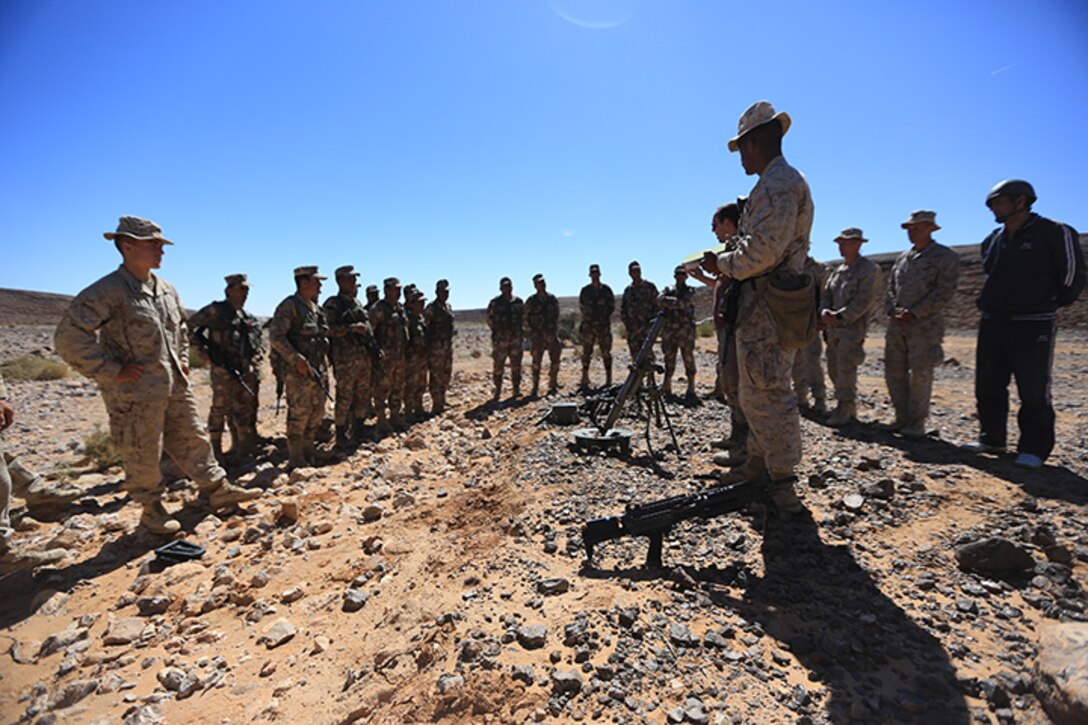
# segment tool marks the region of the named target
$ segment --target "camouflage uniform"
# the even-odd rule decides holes
[[[840,265],[829,274],[821,296],[820,310],[830,310],[840,321],[826,329],[828,373],[835,387],[835,398],[839,403],[855,404],[857,396],[857,369],[865,360],[864,343],[870,314],[878,302],[881,289],[882,277],[879,267],[866,257],[860,256],[852,263]]]
[[[636,358],[649,331],[653,320],[658,312],[657,304],[658,292],[655,284],[643,278],[638,285],[630,284],[625,288],[621,301],[621,320],[624,324],[629,352],[632,361]]]
[[[422,417],[424,413],[423,402],[423,395],[427,388],[428,361],[426,343],[426,329],[422,314],[418,316],[410,309],[406,309],[406,316],[409,336],[406,349],[405,398],[405,409],[411,416]]]
[[[0,434],[0,555],[6,554],[10,548],[14,531],[11,525],[10,516],[10,502],[13,491],[13,484],[7,464],[8,457],[4,447],[3,438]],[[7,389],[1,374],[0,376],[0,401],[6,401],[8,397]]]
[[[822,338],[817,334],[808,346],[797,351],[792,373],[794,389],[801,405],[805,406],[811,391],[814,406],[816,410],[823,411],[825,407],[826,389],[822,362],[823,350]],[[826,265],[808,256],[805,261],[804,272],[814,279],[818,297],[831,270]]]
[[[902,253],[894,264],[884,306],[887,315],[897,308],[907,308],[914,318],[904,322],[889,319],[885,342],[885,378],[898,421],[924,429],[930,402],[934,369],[943,359],[944,310],[955,294],[959,276],[959,255],[944,245],[932,242],[920,250],[910,249]]]
[[[661,344],[664,357],[665,370],[662,388],[667,393],[671,393],[671,382],[675,371],[677,351],[679,350],[683,359],[687,381],[687,394],[694,394],[696,368],[694,359],[695,321],[694,288],[684,283],[671,287],[666,287],[658,299],[658,305],[665,312],[665,316],[661,334]]]
[[[374,360],[374,356],[377,346],[366,309],[358,297],[339,294],[327,298],[322,307],[327,320],[331,359],[336,383],[334,423],[342,430],[355,425],[355,436],[359,434],[371,408]],[[366,330],[352,329],[355,325],[363,325]]]
[[[522,359],[523,323],[524,304],[518,296],[512,296],[508,301],[501,294],[490,301],[487,310],[487,323],[491,331],[493,368],[494,398],[499,399],[501,391],[504,363],[509,358],[511,371],[511,379],[515,396],[520,395],[520,383]]]
[[[276,309],[270,324],[269,333],[275,364],[279,366],[285,385],[288,408],[287,421],[287,435],[290,458],[297,464],[303,458],[313,464],[316,451],[316,437],[325,413],[327,382],[328,323],[324,311],[314,302],[297,293],[283,300]],[[297,369],[296,362],[306,360],[314,373],[303,374]]]
[[[596,287],[591,283],[584,286],[579,294],[579,303],[581,315],[580,332],[582,344],[582,385],[588,385],[588,375],[593,349],[595,344],[599,347],[606,374],[606,384],[612,384],[612,341],[611,318],[615,305],[615,296],[609,286],[602,283]]]
[[[748,450],[751,459],[762,460],[774,479],[789,477],[802,456],[799,414],[790,379],[794,355],[779,344],[779,334],[767,304],[747,280],[781,269],[800,273],[807,253],[814,209],[807,181],[779,155],[767,164],[750,194],[740,220],[736,249],[723,252],[718,258],[718,268],[727,277],[745,282],[740,289],[735,340],[738,366],[739,400],[749,425]]]
[[[448,389],[451,381],[452,369],[454,325],[454,315],[450,304],[436,300],[427,305],[424,311],[427,362],[430,393],[432,401],[432,412],[439,412],[444,408]]]
[[[55,350],[72,368],[97,382],[109,416],[111,438],[124,466],[126,478],[124,486],[132,499],[146,507],[161,506],[162,480],[160,461],[164,451],[206,495],[226,484],[226,473],[217,463],[198,411],[188,375],[189,342],[184,308],[174,287],[152,273],[147,283],[138,280],[123,265],[76,295],[55,331]],[[143,365],[143,373],[130,383],[115,379],[127,362]]]
[[[379,366],[377,389],[375,399],[376,410],[380,426],[385,423],[388,409],[388,417],[396,428],[404,428],[402,412],[405,391],[407,355],[409,336],[407,313],[402,304],[383,298],[374,304],[371,310],[371,322],[382,353],[382,357]]]
[[[225,423],[229,426],[234,451],[241,454],[252,453],[258,439],[256,427],[259,402],[259,381],[257,371],[263,357],[261,328],[258,319],[243,309],[235,310],[229,300],[222,300],[205,306],[187,320],[191,329],[190,343],[203,350],[205,334],[208,342],[215,347],[228,366],[239,373],[253,395],[249,394],[228,368],[213,364],[211,370],[212,400],[208,418],[208,429],[213,446],[217,453],[222,453],[221,440]]]
[[[549,354],[549,391],[556,391],[561,351],[561,344],[558,338],[559,303],[555,295],[546,292],[543,296],[538,293],[532,295],[524,302],[524,314],[530,340],[532,379],[532,395],[537,395],[544,352]]]

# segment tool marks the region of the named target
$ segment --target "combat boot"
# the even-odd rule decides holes
[[[139,524],[149,532],[155,535],[166,536],[171,536],[181,530],[181,524],[169,515],[160,500],[142,504],[142,512]]]
[[[827,405],[824,396],[814,396],[814,401],[810,411],[819,416],[826,416],[828,413]]]
[[[605,363],[606,386],[611,386],[613,381],[612,374],[612,364],[611,359]]]
[[[558,383],[558,371],[557,366],[553,366],[550,372],[549,379],[549,384],[548,395],[552,395],[557,393],[559,388]]]
[[[513,389],[512,398],[518,398],[521,396],[520,383],[520,374],[516,373],[512,377],[512,383]]]
[[[762,476],[766,476],[768,473],[764,458],[756,456],[750,456],[745,463],[727,472],[723,472],[719,476],[720,483],[725,484],[737,483],[756,479]]]
[[[247,489],[224,480],[219,486],[203,493],[207,498],[207,505],[214,510],[219,510],[232,508],[237,505],[263,496],[263,491],[259,489]]]
[[[922,423],[911,423],[901,428],[900,433],[905,439],[912,441],[917,441],[924,440],[927,436],[924,424]]]
[[[671,385],[672,379],[672,371],[667,371],[664,376],[661,386],[661,392],[665,395],[672,395],[672,389]]]
[[[0,555],[0,576],[20,570],[28,570],[59,562],[69,554],[65,549],[31,550],[13,543],[6,546]]]
[[[689,379],[687,386],[686,392],[685,394],[687,398],[695,398],[696,394],[694,380]]]
[[[724,451],[714,454],[712,458],[714,464],[723,467],[733,467],[744,464],[749,458],[746,446],[742,445],[733,445]]]
[[[827,420],[827,425],[834,427],[841,427],[856,421],[857,417],[856,401],[840,401],[836,408],[830,415]]]
[[[494,378],[493,385],[494,390],[492,400],[496,402],[500,400],[502,387],[502,377]]]
[[[237,458],[242,459],[255,455],[259,438],[255,430],[250,429],[239,433],[239,437],[237,441],[233,446],[233,450]]]
[[[532,374],[532,381],[531,390],[529,394],[530,398],[538,398],[539,385],[540,371],[535,369]]]
[[[876,428],[883,431],[892,432],[898,432],[906,428],[910,425],[910,421],[897,413],[893,421],[885,423],[879,423]]]
[[[791,474],[776,476],[772,475],[770,481],[766,487],[766,493],[776,508],[779,519],[784,523],[805,512],[804,506],[798,497],[795,490],[796,477]]]
[[[398,432],[405,432],[408,428],[408,423],[402,414],[398,412],[391,417],[391,424],[394,430]]]
[[[336,447],[340,449],[346,449],[351,447],[352,441],[348,425],[336,425]]]
[[[431,414],[436,415],[440,414],[444,411],[446,406],[445,401],[445,396],[442,394],[432,395],[432,405]]]
[[[305,467],[308,465],[305,458],[305,448],[301,439],[293,438],[288,438],[288,452],[289,456],[288,463],[288,468],[292,469]]]
[[[380,436],[389,435],[394,432],[392,427],[387,419],[383,409],[379,409],[377,416],[376,431]]]
[[[588,370],[588,366],[583,366],[581,379],[580,386],[583,389],[588,389],[590,385],[589,378]]]

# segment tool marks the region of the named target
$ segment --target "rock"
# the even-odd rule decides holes
[[[1033,684],[1035,693],[1046,712],[1057,725],[1070,725],[1088,722],[1088,624],[1081,622],[1047,625],[1041,630],[1039,641],[1039,651],[1033,674]]]
[[[167,596],[148,596],[138,598],[135,603],[141,617],[147,617],[163,613],[167,610],[172,602],[172,598]]]
[[[140,707],[133,707],[126,711],[123,717],[123,725],[159,725],[164,722],[164,718],[160,710],[156,704],[151,704]]]
[[[95,679],[78,680],[65,685],[51,696],[46,710],[59,710],[70,707],[97,691],[99,684],[99,680]]]
[[[375,503],[367,506],[363,509],[362,514],[364,521],[369,522],[376,521],[381,518],[384,512],[384,507],[379,504]]]
[[[181,685],[186,676],[185,672],[177,668],[169,667],[161,670],[156,674],[156,678],[163,687],[169,691],[176,692],[181,688]]]
[[[535,679],[535,671],[533,665],[514,665],[512,669],[512,679],[523,682],[527,685],[532,685]]]
[[[684,623],[672,623],[669,628],[669,636],[671,641],[678,646],[683,647],[699,647],[699,638],[691,632],[691,630]]]
[[[281,603],[292,603],[299,600],[305,596],[305,593],[301,586],[294,586],[283,592],[281,596]]]
[[[437,686],[440,693],[444,694],[461,689],[464,684],[464,680],[463,676],[455,674],[444,674],[437,680]]]
[[[704,705],[698,698],[690,697],[683,702],[682,709],[684,718],[695,725],[706,725],[709,721]]]
[[[280,618],[266,629],[265,633],[266,645],[268,649],[272,649],[281,645],[287,642],[293,638],[297,632],[296,628],[285,618]]]
[[[404,481],[415,477],[415,472],[409,463],[402,461],[391,461],[382,466],[379,472],[383,479],[393,482]]]
[[[380,485],[374,486],[369,492],[366,497],[367,502],[375,502],[389,499],[392,495],[392,490],[390,486],[381,483]]]
[[[146,624],[143,619],[136,617],[129,617],[112,622],[106,633],[104,634],[103,639],[104,644],[111,645],[128,644],[140,638],[144,630]]]
[[[400,509],[409,507],[415,505],[416,501],[415,497],[406,492],[398,492],[393,500],[394,507]]]
[[[568,693],[577,694],[582,690],[583,684],[582,678],[576,671],[570,670],[563,670],[553,669],[551,676],[551,681],[555,694],[561,694]]]
[[[863,496],[858,494],[850,494],[843,497],[842,502],[843,507],[850,511],[856,512],[861,510],[863,508],[865,500]]]
[[[278,519],[283,522],[290,524],[296,523],[300,517],[300,508],[298,502],[293,500],[280,501],[280,510],[278,515]]]
[[[319,635],[314,638],[313,646],[311,650],[311,654],[314,655],[320,654],[328,650],[331,645],[331,641],[327,636]]]
[[[422,436],[416,435],[410,435],[404,442],[404,447],[414,451],[424,450],[428,447],[426,441]]]
[[[79,627],[74,623],[61,632],[47,637],[38,650],[37,657],[42,658],[66,649],[75,643],[88,637],[89,631],[87,628]]]
[[[366,603],[370,597],[368,593],[360,589],[350,588],[344,592],[343,597],[342,610],[346,612],[354,612],[360,610]]]
[[[540,580],[537,584],[537,591],[541,594],[547,596],[565,593],[569,590],[570,584],[568,580],[564,578],[552,578]]]
[[[537,649],[545,646],[547,639],[547,627],[543,625],[526,625],[518,628],[516,632],[517,639],[520,645],[526,649]]]
[[[867,497],[886,500],[891,499],[894,495],[895,488],[893,479],[886,478],[863,487],[861,491]]]
[[[1036,563],[1026,550],[1009,540],[998,537],[992,537],[984,540],[968,543],[957,548],[955,553],[960,568],[988,572],[1015,572],[1031,570]]]
[[[275,673],[277,665],[274,661],[268,660],[263,663],[258,674],[260,678],[268,677]]]

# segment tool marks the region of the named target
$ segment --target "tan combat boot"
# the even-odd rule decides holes
[[[169,515],[160,500],[143,504],[140,525],[152,534],[163,536],[171,536],[181,530],[181,524]]]
[[[752,480],[768,474],[764,459],[757,456],[750,456],[745,463],[719,475],[719,479],[720,483],[725,484],[737,483]]]
[[[264,493],[259,489],[247,489],[224,480],[219,486],[206,492],[208,504],[213,510],[227,509],[248,501],[261,497]]]
[[[839,427],[847,425],[857,420],[857,410],[855,401],[841,401],[827,419],[827,425],[834,427]]]
[[[20,570],[28,570],[59,562],[67,556],[68,552],[63,549],[35,550],[27,549],[17,544],[12,543],[5,546],[0,555],[0,576]]]
[[[287,442],[289,459],[288,460],[288,468],[292,469],[305,467],[308,465],[305,456],[304,444],[301,439],[295,438],[288,438]]]

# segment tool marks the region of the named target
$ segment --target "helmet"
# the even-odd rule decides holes
[[[1031,184],[1023,180],[1011,179],[1000,182],[992,188],[987,196],[986,201],[987,207],[995,197],[1002,195],[1011,197],[1024,196],[1028,197],[1028,205],[1029,207],[1036,201],[1037,197]]]

